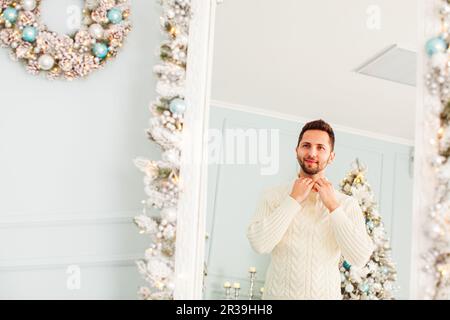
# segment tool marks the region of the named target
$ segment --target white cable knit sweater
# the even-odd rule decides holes
[[[247,236],[254,250],[262,254],[271,254],[271,261],[267,271],[263,299],[342,299],[340,285],[341,281],[339,267],[339,262],[341,255],[352,265],[363,267],[369,260],[374,248],[373,242],[367,233],[363,214],[356,200],[336,190],[336,195],[340,205],[337,209],[330,213],[323,204],[318,193],[312,192],[301,205],[289,195],[293,186],[293,182],[289,185],[270,189],[266,191],[247,230]]]

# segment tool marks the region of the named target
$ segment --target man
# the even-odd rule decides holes
[[[335,155],[334,151],[335,137],[332,127],[321,119],[308,123],[303,127],[295,150],[301,170],[296,179],[287,186],[272,188],[265,193],[248,228],[247,236],[254,250],[262,254],[271,254],[271,261],[266,276],[264,299],[341,299],[339,262],[342,255],[352,266],[363,267],[368,262],[374,249],[373,243],[366,231],[364,217],[357,201],[353,198],[336,191],[325,176],[325,168],[334,161]]]

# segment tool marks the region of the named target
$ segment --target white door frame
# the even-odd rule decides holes
[[[185,97],[187,107],[183,131],[183,140],[180,173],[180,184],[182,191],[179,202],[178,211],[175,262],[175,278],[174,299],[202,299],[203,294],[202,290],[204,261],[206,214],[207,186],[207,154],[211,83],[215,10],[216,6],[216,0],[191,0],[193,16],[190,24]]]

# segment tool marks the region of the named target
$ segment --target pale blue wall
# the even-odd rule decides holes
[[[299,132],[304,124],[224,108],[212,107],[209,127],[223,130],[233,128],[280,129],[280,169],[278,175],[264,176],[260,175],[260,165],[247,165],[209,164],[207,233],[210,235],[207,241],[206,258],[208,269],[206,298],[219,298],[223,296],[223,281],[239,281],[243,287],[242,294],[248,291],[248,267],[256,266],[258,270],[258,290],[261,285],[269,260],[269,255],[259,255],[252,251],[246,237],[246,229],[262,190],[268,187],[289,181],[294,178],[297,171],[297,164],[294,150],[296,146]],[[412,180],[409,156],[413,147],[342,132],[336,131],[336,160],[327,170],[327,176],[337,188],[339,183],[349,171],[351,162],[357,157],[369,168],[367,178],[372,187],[393,248],[393,257],[398,266],[398,283],[400,287],[397,298],[408,298],[411,231]]]
[[[7,48],[0,48],[0,93],[2,98],[0,112],[0,299],[48,299],[136,299],[138,286],[144,283],[137,270],[134,260],[143,256],[149,241],[148,236],[140,235],[131,218],[141,212],[140,200],[145,199],[143,177],[132,161],[137,155],[159,159],[159,149],[147,140],[145,132],[150,114],[147,104],[155,98],[155,78],[152,69],[158,58],[154,53],[162,39],[159,22],[161,7],[156,1],[131,0],[133,29],[116,59],[87,78],[71,82],[51,81],[27,74],[23,66],[9,59]],[[57,1],[45,1],[45,19],[50,24],[65,21],[66,13],[64,5]],[[66,284],[68,280],[67,267],[74,264],[81,269],[81,286],[79,290],[69,290]],[[65,5],[78,3],[64,0]]]

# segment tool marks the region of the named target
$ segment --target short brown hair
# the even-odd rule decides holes
[[[309,130],[320,130],[325,132],[328,133],[330,141],[332,151],[334,150],[335,138],[334,132],[331,126],[326,122],[321,119],[313,121],[312,121],[305,124],[301,131],[300,135],[299,135],[297,147],[299,146],[300,142],[302,139],[305,132]]]

